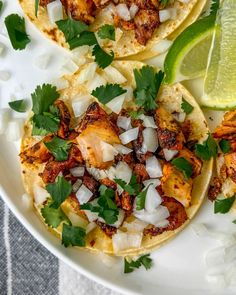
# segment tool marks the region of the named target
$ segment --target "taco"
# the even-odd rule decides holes
[[[113,51],[116,58],[126,57],[150,49],[161,40],[166,38],[175,30],[191,15],[190,20],[194,20],[200,15],[207,0],[191,0],[187,1],[173,0],[124,0],[117,1],[105,0],[78,0],[74,1],[70,0],[62,0],[63,12],[66,19],[66,14],[73,19],[84,22],[89,26],[89,31],[97,32],[104,25],[109,24],[115,26],[115,40],[102,40],[102,47],[108,52]],[[53,2],[61,2],[58,0],[43,0],[39,1],[39,8],[36,17],[35,6],[35,0],[20,0],[20,3],[25,13],[32,22],[43,32],[50,38],[55,41],[60,45],[64,47],[69,48],[68,44],[63,33],[59,30],[57,25],[49,18],[48,13],[47,4],[52,5]],[[193,16],[190,14],[193,10]],[[155,51],[152,55],[157,54]],[[197,9],[194,9],[196,5]]]
[[[95,252],[101,251],[105,253],[119,256],[134,255],[151,251],[168,241],[184,228],[197,212],[202,203],[211,177],[212,161],[203,161],[194,154],[194,145],[205,140],[209,132],[203,113],[190,93],[180,84],[169,86],[160,85],[164,74],[140,62],[124,61],[116,61],[103,71],[95,63],[87,64],[72,76],[64,76],[63,89],[58,92],[49,85],[38,87],[32,96],[34,113],[25,125],[25,132],[22,142],[21,153],[22,173],[25,189],[33,198],[35,207],[47,227],[60,237],[64,246],[77,245]]]

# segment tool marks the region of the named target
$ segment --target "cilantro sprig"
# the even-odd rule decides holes
[[[26,112],[28,106],[27,105],[27,100],[21,99],[22,100],[18,100],[12,101],[8,103],[11,109],[12,109],[17,112],[23,113]]]
[[[209,134],[206,140],[201,144],[196,144],[195,147],[195,153],[200,159],[205,160],[209,160],[212,158],[210,157],[215,157],[217,156],[218,148],[217,144],[213,138],[211,134]]]
[[[183,157],[179,157],[179,158],[174,159],[171,161],[172,165],[173,165],[179,170],[182,172],[183,172],[185,178],[188,179],[190,178],[193,172],[193,168],[191,163],[184,158]]]
[[[35,0],[35,15],[37,18],[38,14],[39,4],[40,0]]]
[[[0,0],[0,13],[3,7],[3,2]]]
[[[72,246],[77,246],[84,247],[86,243],[85,244],[86,235],[86,231],[84,228],[76,226],[69,225],[64,223],[63,225],[62,234],[62,243],[65,247]]]
[[[113,224],[118,220],[118,216],[119,212],[116,203],[114,202],[115,196],[115,192],[114,190],[103,185],[101,185],[99,189],[100,196],[97,200],[97,205],[90,203],[89,202],[80,206],[81,210],[89,210],[89,211],[98,213],[98,216],[103,218],[107,224]]]
[[[56,160],[57,161],[64,161],[68,159],[69,151],[71,145],[72,144],[67,141],[57,137],[54,137],[51,141],[47,142],[44,142],[44,143],[49,151],[52,153]]]
[[[104,69],[111,64],[114,58],[114,54],[111,50],[110,54],[109,54],[105,51],[97,44],[93,47],[92,54],[95,58],[96,63],[97,63],[100,68]]]
[[[131,118],[136,119],[138,119],[142,114],[143,116],[144,112],[143,110],[136,110],[138,111],[133,110],[131,111],[129,111],[128,114],[129,114]]]
[[[136,210],[140,210],[144,209],[145,205],[145,203],[147,192],[149,188],[149,185],[148,187],[137,195],[136,200]]]
[[[47,225],[53,228],[57,228],[63,221],[68,223],[69,225],[70,223],[70,221],[60,207],[58,208],[53,208],[50,206],[50,202],[49,204],[47,204],[41,209],[41,213]]]
[[[187,115],[191,113],[193,111],[194,107],[183,98],[182,97],[182,101],[181,108]]]
[[[102,39],[109,39],[113,41],[115,41],[115,29],[113,25],[106,24],[104,25],[103,26],[99,28],[98,32],[98,36]]]
[[[121,95],[127,92],[127,90],[122,88],[119,84],[106,84],[105,86],[103,85],[99,87],[98,87],[94,90],[93,90],[91,94],[99,100],[102,104],[106,104],[116,97]]]
[[[12,15],[8,15],[5,19],[5,23],[10,40],[12,45],[15,50],[21,50],[25,49],[28,43],[30,43],[30,39],[27,34],[26,32],[25,23],[25,19],[17,14],[10,14]]]
[[[157,105],[156,101],[158,92],[165,74],[161,70],[157,73],[153,67],[146,65],[148,66],[143,66],[140,70],[136,69],[135,68],[134,73],[136,84],[136,88],[134,92],[135,100],[135,101],[137,105],[142,107],[147,111],[151,110],[156,109]]]
[[[231,145],[229,141],[225,139],[221,139],[223,140],[220,140],[219,144],[220,148],[221,149],[223,153],[229,153],[231,150]]]
[[[134,175],[132,175],[131,179],[128,185],[124,180],[116,178],[114,180],[120,187],[130,195],[135,195],[139,194],[141,188],[140,184],[137,181],[137,177]]]
[[[224,214],[228,212],[229,212],[235,201],[236,195],[233,195],[232,197],[221,199],[222,198],[217,198],[214,203],[214,212],[215,214],[218,213]]]
[[[72,187],[71,183],[66,180],[63,176],[58,176],[56,180],[56,182],[47,184],[46,187],[46,189],[51,196],[53,201],[50,206],[52,208],[58,209],[60,206],[72,192]]]
[[[144,266],[146,270],[150,269],[151,268],[153,263],[151,257],[150,259],[150,254],[147,254],[140,257],[136,260],[135,261],[133,260],[129,262],[125,257],[124,262],[124,273],[130,273],[134,271],[136,269],[141,268],[139,267]]]

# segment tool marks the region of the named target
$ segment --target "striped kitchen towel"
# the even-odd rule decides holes
[[[95,295],[99,294],[104,295],[119,295],[119,294],[92,281],[75,271],[55,257],[33,238],[30,234],[19,222],[0,198],[0,294],[3,295],[83,295]]]

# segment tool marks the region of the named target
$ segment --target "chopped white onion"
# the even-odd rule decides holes
[[[126,21],[130,21],[131,19],[130,12],[126,4],[120,3],[122,4],[118,4],[116,7],[116,12],[118,16],[122,19]]]
[[[118,232],[112,236],[112,241],[114,252],[117,253],[123,250],[128,249],[135,248],[139,248],[141,245],[143,234],[141,233],[130,233]]]
[[[154,118],[151,116],[146,116],[142,114],[142,115],[138,117],[143,121],[143,126],[149,128],[149,127],[152,128],[157,128],[157,127],[155,123]]]
[[[98,218],[98,213],[90,211],[91,210],[83,210],[89,221],[92,222],[96,221]]]
[[[79,67],[73,60],[69,59],[67,59],[60,69],[61,75],[68,75],[66,74],[70,75],[75,73],[79,68]]]
[[[18,141],[23,135],[23,127],[24,121],[21,119],[12,119],[8,124],[5,132],[7,141],[13,142],[14,141]]]
[[[106,172],[105,174],[104,170],[101,170],[93,167],[89,167],[87,166],[86,168],[89,174],[93,176],[96,180],[99,180],[107,177]]]
[[[171,14],[171,19],[175,20],[177,16],[177,9],[175,7],[171,7],[170,9],[169,7],[170,16]]]
[[[172,160],[174,156],[178,154],[179,151],[176,150],[172,150],[164,148],[163,150],[164,156],[166,160],[167,161],[168,161]]]
[[[107,83],[107,81],[100,75],[96,73],[95,72],[94,78],[88,82],[87,87],[90,92],[90,93],[95,89],[98,87],[103,86],[101,85],[106,85]]]
[[[5,131],[7,127],[8,123],[10,119],[11,111],[9,108],[4,108],[0,109],[0,134],[3,134]]]
[[[154,156],[150,157],[146,160],[146,168],[147,172],[151,179],[152,178],[157,178],[162,176],[163,175],[162,172],[162,168],[160,163],[156,157]]]
[[[79,117],[85,113],[87,109],[91,102],[91,96],[89,95],[86,95],[82,96],[77,96],[73,98],[72,103],[72,107],[75,117]]]
[[[156,189],[154,185],[150,185],[147,190],[145,201],[145,207],[146,211],[150,213],[155,212],[155,210],[162,202],[161,196],[159,194]]]
[[[113,161],[115,156],[118,155],[118,151],[111,145],[103,141],[101,141],[100,144],[102,155],[103,162]]]
[[[72,190],[73,192],[77,192],[80,187],[82,184],[82,180],[81,179],[77,179],[76,181],[72,186]]]
[[[191,1],[189,0],[177,0],[180,2],[185,3],[189,3]]]
[[[129,129],[129,130],[125,132],[120,135],[119,136],[120,139],[123,144],[127,144],[132,141],[137,139],[139,131],[139,128],[137,127],[135,128]]]
[[[131,19],[133,19],[137,13],[139,9],[139,8],[136,4],[132,3],[129,10],[130,12]]]
[[[128,148],[125,146],[119,144],[115,144],[113,145],[114,147],[118,152],[118,153],[123,154],[128,154],[133,151],[131,150],[133,149]]]
[[[97,227],[97,224],[95,222],[92,222],[88,223],[88,224],[86,228],[86,234],[87,234],[93,230]]]
[[[176,121],[181,122],[179,123],[183,123],[184,122],[186,117],[186,113],[182,112],[175,112],[177,113],[173,113],[172,115]]]
[[[25,209],[28,210],[32,209],[32,205],[33,205],[32,203],[32,199],[30,195],[26,193],[25,192],[22,196],[22,203]]]
[[[34,184],[33,187],[34,201],[36,204],[37,205],[43,204],[49,197],[50,199],[50,196],[48,192],[43,188],[37,184]]]
[[[171,19],[171,14],[169,10],[170,9],[162,9],[164,10],[160,10],[159,13],[159,18],[161,23],[162,23],[170,19]]]
[[[133,98],[133,88],[130,86],[126,86],[122,88],[126,90],[125,97],[125,101],[131,101]]]
[[[119,228],[123,222],[125,217],[125,214],[124,210],[120,209],[119,208],[119,212],[117,221],[115,223],[111,224],[113,227]]]
[[[126,130],[130,129],[131,127],[132,129],[131,122],[131,118],[129,117],[122,116],[118,116],[117,122],[117,126]]]
[[[110,65],[111,66],[106,67],[104,70],[105,76],[106,74],[106,79],[109,83],[113,83],[122,84],[126,82],[127,80],[116,68]]]
[[[81,177],[83,176],[85,172],[85,168],[82,166],[78,166],[80,167],[75,167],[70,169],[70,173],[74,176],[77,177]]]
[[[160,185],[161,183],[162,182],[158,179],[150,179],[143,181],[144,186],[147,187],[151,184],[155,186],[153,187],[156,187]]]
[[[167,52],[160,54],[156,56],[153,58],[146,60],[145,63],[149,65],[154,66],[157,68],[162,69],[164,68],[164,63],[167,53]]]
[[[106,266],[110,268],[114,266],[117,262],[117,258],[113,256],[109,255],[106,254],[100,251],[98,255],[99,257],[99,261],[100,261]]]
[[[75,213],[76,212],[69,211],[67,215],[67,216],[71,222],[73,226],[78,226],[84,228],[86,228],[88,223],[87,220],[86,220],[82,217]]]
[[[158,228],[164,228],[168,226],[170,224],[168,220],[167,219],[163,219],[162,221],[156,223],[155,226]]]
[[[132,175],[132,169],[124,162],[119,162],[116,167],[115,170],[115,177],[121,179],[127,183],[129,183],[131,179]]]
[[[93,80],[94,76],[96,72],[97,67],[97,63],[93,62],[94,63],[89,63],[79,74],[76,79],[76,84],[78,84],[80,85],[90,80]]]
[[[66,80],[62,78],[59,78],[57,79],[53,81],[52,80],[52,85],[56,86],[57,90],[61,90],[65,89],[69,87],[69,82]]]
[[[47,53],[43,54],[37,57],[35,61],[35,64],[39,69],[43,70],[47,69],[48,66],[51,60],[51,55]]]
[[[82,184],[78,191],[76,192],[76,196],[80,204],[82,204],[87,203],[92,196],[93,194],[86,186]]]
[[[122,226],[122,227],[126,228],[128,232],[143,232],[144,228],[149,224],[147,223],[135,218],[132,222],[127,222],[125,221]]]
[[[158,139],[157,134],[155,130],[156,129],[150,128],[145,128],[142,133],[143,135],[143,145],[144,149],[147,149],[147,151],[154,152],[157,150],[158,146]]]
[[[162,221],[170,216],[169,212],[167,208],[161,205],[160,205],[151,213],[143,209],[144,210],[137,210],[133,213],[135,217],[149,224],[157,225],[160,221]]]
[[[119,114],[122,108],[125,98],[125,93],[121,95],[116,97],[106,104],[107,107],[111,109],[114,113]]]
[[[0,80],[3,81],[8,81],[11,77],[11,76],[10,72],[6,71],[0,71]]]
[[[49,19],[52,24],[56,23],[55,22],[63,19],[63,8],[62,4],[60,0],[56,0],[56,1],[51,2],[48,4],[47,5],[47,10]]]

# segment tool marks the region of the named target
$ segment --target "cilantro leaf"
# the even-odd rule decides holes
[[[151,268],[152,266],[152,259],[150,258],[150,254],[147,254],[140,257],[135,261],[133,260],[129,262],[128,262],[125,257],[124,262],[124,273],[130,273],[134,271],[136,267],[137,269],[139,268],[143,265],[146,269],[147,270]]]
[[[110,54],[109,54],[105,51],[97,44],[93,47],[92,54],[95,58],[96,63],[97,63],[100,68],[104,69],[111,64],[114,59],[114,54],[111,50]]]
[[[140,106],[144,107],[145,111],[154,110],[157,106],[156,101],[158,92],[165,74],[161,70],[160,72],[156,73],[154,68],[150,66],[146,65],[148,66],[143,66],[140,70],[136,69],[135,68],[134,73],[136,84],[136,88],[134,92],[135,100],[136,104]]]
[[[32,136],[44,136],[49,134],[50,132],[46,130],[36,126],[37,125],[33,122],[35,121],[32,121]]]
[[[131,179],[128,185],[124,180],[115,178],[114,181],[124,190],[130,195],[135,195],[139,193],[141,188],[139,182],[138,184],[137,179],[135,175],[132,175]]]
[[[138,117],[144,114],[144,111],[142,110],[138,110],[136,111],[129,111],[128,114],[129,114],[131,118],[136,119],[140,118]]]
[[[97,205],[95,205],[91,203],[87,203],[80,206],[81,210],[91,210],[89,211],[98,213],[98,216],[103,218],[105,220],[106,224],[113,224],[118,220],[118,216],[119,212],[116,203],[114,202],[115,196],[115,192],[114,190],[103,185],[101,185],[99,189],[100,195],[98,199],[97,200]]]
[[[25,48],[30,41],[30,40],[26,32],[25,23],[25,19],[16,14],[10,14],[12,15],[8,15],[5,19],[5,23],[8,33],[10,40],[12,45],[15,50],[21,50],[25,49]]]
[[[72,191],[72,187],[71,183],[67,181],[64,177],[58,176],[56,182],[47,184],[46,187],[46,189],[51,196],[53,201],[53,202],[50,206],[53,208],[57,209],[65,200],[71,193]]]
[[[20,100],[13,101],[8,103],[11,109],[12,109],[18,112],[22,113],[26,112],[27,108],[27,101],[22,99]]]
[[[235,220],[231,222],[235,223],[233,224],[236,224],[236,220]]]
[[[3,3],[4,2],[0,1],[0,13],[3,7]]]
[[[212,3],[210,9],[210,15],[216,16],[218,9],[219,11],[220,4],[220,0],[212,0]]]
[[[98,36],[102,39],[109,39],[115,41],[115,29],[113,25],[106,24],[104,25],[103,26],[99,28],[98,32]]]
[[[185,178],[188,179],[190,178],[193,172],[193,168],[191,163],[186,160],[185,158],[181,157],[174,159],[171,161],[172,165],[173,165],[184,174]]]
[[[62,238],[62,243],[65,247],[72,246],[77,246],[84,247],[86,243],[85,244],[86,235],[86,231],[84,228],[70,225],[64,224],[63,223]]]
[[[83,32],[77,36],[70,40],[68,40],[68,44],[69,44],[71,50],[77,47],[84,46],[82,45],[87,45],[92,46],[98,44],[97,41],[96,37],[94,33],[89,31],[85,31]]]
[[[75,20],[71,18],[66,18],[68,19],[56,21],[56,23],[58,27],[64,34],[65,38],[67,42],[71,41],[72,39],[77,37],[77,36],[83,32],[88,30],[88,26],[84,23],[80,21]]]
[[[46,204],[41,210],[41,213],[47,225],[53,227],[51,228],[56,228],[64,221],[70,223],[70,221],[69,220],[60,207],[56,209],[51,207],[50,204]]]
[[[163,7],[167,6],[170,2],[172,0],[161,0],[159,1],[162,6]]]
[[[218,150],[218,149],[217,145],[215,141],[211,135],[212,134],[209,134],[207,139],[202,143],[204,144],[196,144],[195,147],[195,153],[200,159],[205,160],[210,160],[211,157],[216,157]]]
[[[187,114],[189,114],[193,111],[194,107],[183,98],[182,97],[182,102],[181,107],[183,111]]]
[[[57,161],[64,161],[68,159],[68,152],[71,146],[71,143],[68,143],[67,141],[57,137],[55,137],[49,142],[44,142],[44,143],[48,150],[52,153],[56,160]]]
[[[229,141],[224,139],[222,139],[221,141],[220,139],[219,145],[223,153],[229,153],[231,150],[231,146]]]
[[[45,112],[42,114],[34,115],[32,119],[34,124],[35,129],[33,129],[34,133],[33,131],[32,135],[41,135],[41,132],[46,134],[51,133],[56,133],[59,127],[60,119],[52,114],[50,113]],[[37,134],[37,130],[38,130],[38,134]]]
[[[136,200],[136,210],[140,210],[144,209],[145,205],[145,202],[147,193],[149,186],[148,187],[137,195]]]
[[[33,105],[32,110],[34,113],[35,114],[44,114],[42,113],[47,112],[50,110],[50,106],[54,103],[55,100],[59,98],[60,95],[59,94],[56,89],[56,87],[49,84],[44,84],[41,86],[37,86],[34,93],[31,94],[32,101]]]
[[[119,84],[106,84],[108,85],[98,87],[94,90],[93,90],[91,94],[99,100],[102,104],[106,104],[116,97],[117,97],[127,92],[127,90],[122,88]]]
[[[232,195],[234,196],[224,199],[216,199],[214,203],[214,212],[215,214],[218,213],[224,214],[228,212],[231,208],[235,200],[236,195]]]
[[[40,0],[35,0],[35,15],[37,18],[38,14],[39,4]]]

